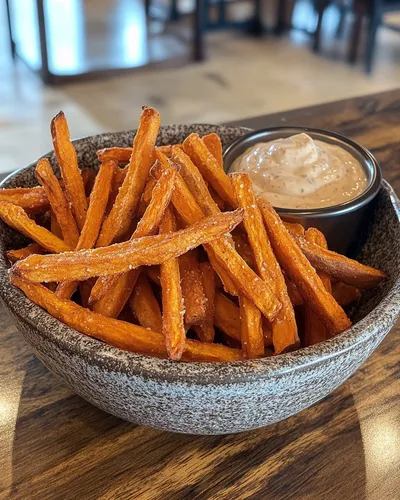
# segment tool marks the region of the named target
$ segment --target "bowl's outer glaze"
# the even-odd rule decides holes
[[[351,313],[355,325],[342,335],[318,345],[274,358],[232,363],[180,363],[139,355],[114,348],[71,329],[54,318],[27,299],[23,293],[9,284],[4,251],[23,244],[23,238],[0,221],[0,295],[17,326],[42,362],[81,396],[107,412],[136,423],[172,431],[201,434],[220,434],[244,431],[274,423],[298,412],[323,398],[350,377],[383,339],[395,322],[400,310],[400,203],[388,184],[384,183],[365,220],[365,235],[360,236],[358,259],[385,270],[390,278],[377,289],[366,292]],[[81,166],[97,168],[96,150],[113,145],[130,146],[134,131],[86,138],[75,142]],[[192,131],[204,134],[215,131],[220,134],[225,145],[247,131],[239,128],[220,126],[197,125],[193,126],[167,126],[162,129],[159,144],[180,141]],[[4,183],[7,187],[36,185],[34,167],[30,166],[16,173]]]

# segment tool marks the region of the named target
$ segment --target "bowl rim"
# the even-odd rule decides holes
[[[303,209],[297,209],[281,207],[274,207],[280,214],[309,218],[320,218],[346,214],[357,210],[366,205],[378,194],[382,180],[382,172],[379,163],[369,150],[364,147],[357,142],[347,137],[336,132],[320,128],[297,126],[277,126],[253,130],[244,135],[239,137],[228,146],[224,151],[224,160],[230,155],[244,142],[250,139],[259,137],[259,142],[263,142],[264,136],[273,135],[281,133],[290,134],[306,133],[319,136],[315,139],[320,140],[328,139],[339,147],[345,145],[348,151],[355,151],[358,157],[362,158],[363,165],[369,165],[369,167],[363,167],[370,169],[370,182],[367,188],[354,198],[346,201],[342,203],[326,207]],[[231,160],[231,165],[238,156],[237,155]]]
[[[255,360],[205,363],[197,362],[178,362],[122,350],[104,343],[69,327],[29,300],[22,291],[11,285],[8,279],[8,269],[6,259],[1,255],[0,262],[0,295],[6,307],[23,322],[29,324],[43,338],[75,356],[84,357],[86,362],[109,372],[121,372],[128,376],[138,376],[149,379],[160,379],[171,382],[205,385],[229,385],[281,376],[295,370],[322,363],[327,359],[342,355],[359,344],[369,339],[377,330],[377,322],[368,322],[371,314],[383,316],[387,325],[393,325],[400,312],[400,278],[397,279],[377,306],[358,322],[342,334],[311,347],[306,347],[294,352]],[[381,186],[388,194],[400,225],[400,201],[393,189],[384,179]],[[30,169],[36,164],[35,163],[11,173],[1,182],[0,188],[23,170]],[[74,143],[88,140],[92,136],[74,141]],[[229,127],[221,125],[222,128],[243,129],[243,127]],[[100,134],[94,137],[101,137],[109,134]],[[24,315],[20,315],[23,308]]]

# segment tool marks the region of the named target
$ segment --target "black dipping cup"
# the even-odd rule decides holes
[[[378,193],[381,185],[382,176],[379,164],[370,152],[355,142],[343,136],[326,130],[303,127],[278,127],[249,132],[228,146],[224,153],[224,168],[228,174],[234,160],[246,151],[249,147],[261,142],[267,142],[301,133],[306,133],[313,139],[336,145],[348,151],[363,167],[367,177],[368,185],[365,191],[355,198],[344,203],[328,207],[308,209],[293,209],[274,207],[283,219],[288,222],[301,223],[305,228],[315,227],[323,232],[327,239],[329,248],[345,255],[351,245],[356,241],[360,233],[363,216],[368,205]]]

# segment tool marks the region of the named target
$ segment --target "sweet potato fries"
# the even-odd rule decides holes
[[[385,277],[384,273],[329,250],[323,235],[315,229],[283,222],[267,200],[255,197],[250,178],[242,172],[229,176],[223,170],[222,142],[215,132],[203,137],[192,133],[181,143],[156,146],[161,117],[155,108],[144,107],[132,147],[111,147],[98,151],[99,171],[83,169],[70,137],[66,117],[60,112],[52,121],[51,132],[62,177],[59,181],[48,159],[38,160],[36,175],[41,187],[0,189],[0,219],[29,239],[23,247],[5,252],[11,264],[10,281],[31,300],[71,328],[119,348],[142,354],[184,361],[223,362],[277,355],[325,340],[346,330],[352,324],[342,307],[358,299],[362,289],[378,285]],[[299,332],[296,317],[305,318]],[[295,315],[296,309],[303,309],[303,314]]]

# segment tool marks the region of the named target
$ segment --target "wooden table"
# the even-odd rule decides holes
[[[248,498],[255,499],[397,500],[400,489],[400,470],[399,323],[371,357],[349,381],[324,400],[294,417],[270,427],[239,435],[208,437],[177,435],[136,426],[104,413],[75,395],[40,364],[1,307],[0,357],[0,488],[4,489],[0,498],[27,499],[155,499],[159,500]],[[381,163],[386,178],[400,191],[400,90],[387,93],[240,121],[244,125],[255,127],[298,124],[322,127],[344,133],[371,149]]]

